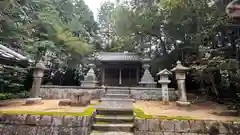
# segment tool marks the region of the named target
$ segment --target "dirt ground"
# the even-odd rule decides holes
[[[149,115],[166,116],[186,116],[198,119],[209,120],[228,120],[239,119],[239,117],[225,116],[218,116],[211,113],[214,111],[220,111],[225,109],[225,106],[224,106],[208,101],[204,103],[192,104],[191,107],[188,108],[178,107],[175,102],[170,102],[170,104],[168,105],[162,105],[164,104],[160,101],[136,101],[136,102],[134,105],[134,106],[142,109],[145,113]]]
[[[25,100],[23,99],[19,100],[17,99],[15,100],[11,100],[1,101],[0,104],[0,112],[1,110],[4,111],[35,111],[52,112],[83,112],[88,106],[84,107],[80,107],[62,106],[58,106],[58,104],[60,100],[42,100],[42,102],[41,104],[31,105],[25,105]],[[96,104],[97,101],[91,101],[91,105]]]

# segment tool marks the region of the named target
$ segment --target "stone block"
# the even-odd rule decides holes
[[[16,131],[16,135],[36,135],[37,131],[37,127],[28,126],[22,125],[20,126],[18,126]]]
[[[174,130],[175,124],[174,126],[175,122],[174,121],[168,120],[162,120],[161,123],[162,131],[174,132],[175,128]]]
[[[90,132],[90,128],[86,127],[75,127],[77,128],[73,128],[72,131],[72,135],[89,135],[91,131]]]
[[[25,123],[26,115],[16,114],[5,114],[3,117],[3,119],[6,121],[3,123],[10,124],[24,124]]]
[[[161,131],[161,120],[157,119],[147,119],[148,126],[148,130],[151,131]]]
[[[148,135],[162,135],[164,134],[160,131],[156,132],[148,132]]]
[[[206,124],[207,133],[212,135],[216,135],[214,134],[218,135],[220,133],[218,127],[219,127],[219,123],[217,121],[207,120],[203,122]]]
[[[148,120],[147,119],[139,118],[135,118],[134,122],[136,130],[141,131],[148,131],[149,129],[147,128],[149,128],[148,124]]]
[[[5,124],[4,129],[2,133],[2,135],[16,135],[17,127],[16,125],[6,125]]]
[[[62,99],[64,100],[60,100],[58,105],[61,106],[66,106],[70,105],[71,101],[71,99]]]
[[[175,133],[173,132],[163,132],[163,135],[175,135]]]
[[[52,119],[52,125],[55,126],[62,126],[63,124],[63,116],[53,116]]]
[[[220,134],[225,134],[234,133],[234,127],[232,122],[230,121],[226,122],[219,122],[219,126],[218,127]]]
[[[239,134],[240,134],[240,122],[238,121],[239,122],[235,121],[237,122],[233,122],[234,133]]]
[[[0,123],[4,123],[5,121],[5,115],[4,114],[0,114]]]
[[[40,98],[29,98],[27,99],[26,100],[26,105],[40,104],[42,103],[42,99]]]
[[[191,105],[191,103],[186,101],[176,101],[176,105],[182,107],[190,107]]]
[[[91,124],[92,116],[78,116],[77,119],[76,125],[80,127],[87,127]]]
[[[73,131],[71,127],[61,127],[57,130],[59,130],[59,135],[72,135],[72,133]]]
[[[207,130],[205,124],[203,120],[190,120],[189,122],[191,129],[190,127],[190,132],[195,133],[207,133]]]
[[[30,125],[38,125],[40,120],[40,115],[27,115],[26,119],[25,124]]]
[[[74,126],[79,126],[77,125],[78,121],[77,123],[78,120],[78,117],[76,116],[64,116],[63,122],[63,126],[67,127]]]
[[[3,134],[4,126],[3,124],[0,124],[0,135]]]
[[[149,135],[149,132],[147,131],[136,131],[135,130],[134,135]]]
[[[52,134],[50,135],[60,135],[60,133],[59,128],[61,127],[51,127],[51,130]],[[70,133],[69,135],[71,135]]]
[[[45,126],[39,126],[38,128],[37,126],[37,131],[36,135],[53,135],[54,131],[54,128],[53,127]]]
[[[70,106],[77,106],[81,107],[82,106],[86,106],[90,104],[90,100],[82,100],[80,101],[71,101]]]
[[[43,117],[42,115],[39,121],[39,125],[44,126],[48,126],[52,124],[52,116],[47,115],[43,115]]]
[[[190,131],[190,126],[188,121],[186,120],[176,120],[174,121],[175,125],[175,132],[186,133]]]
[[[183,133],[180,135],[199,135],[196,133]]]

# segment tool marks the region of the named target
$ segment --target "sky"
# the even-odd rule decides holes
[[[92,11],[94,15],[95,20],[97,20],[98,9],[100,8],[101,3],[106,2],[104,1],[108,1],[115,2],[115,0],[84,0],[86,4],[87,6],[88,4],[88,6]]]

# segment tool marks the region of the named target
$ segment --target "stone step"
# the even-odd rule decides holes
[[[110,89],[106,91],[108,92],[106,93],[113,94],[130,94],[130,90],[120,90]]]
[[[102,101],[101,103],[95,106],[97,114],[104,115],[120,115],[118,114],[123,115],[133,115],[133,104],[132,102],[128,102],[112,101]]]
[[[117,115],[121,116],[119,115],[124,116],[122,115],[126,116],[133,115],[134,114],[133,110],[109,110],[103,109],[101,110],[97,109],[96,112],[96,114],[103,115]]]
[[[113,116],[109,115],[101,116],[102,115],[98,116],[98,114],[95,118],[96,123],[97,122],[101,122],[116,123],[132,123],[134,118],[133,116],[115,116],[117,115]]]
[[[133,127],[134,127],[133,123],[125,123],[123,124],[93,124],[93,130],[104,131],[118,131],[127,132],[131,132],[133,131]]]
[[[129,132],[93,132],[89,135],[135,135],[133,133]]]
[[[131,98],[115,98],[105,97],[107,98],[102,98],[101,97],[100,102],[105,101],[115,101],[128,102],[136,102],[136,100]]]
[[[105,97],[118,98],[130,98],[132,96],[129,94],[116,94],[106,93]]]
[[[106,86],[105,88],[108,90],[129,90],[131,88],[129,87],[124,87],[110,86]]]

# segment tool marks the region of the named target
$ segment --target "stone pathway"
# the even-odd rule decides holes
[[[134,128],[133,119],[134,119],[133,114],[133,104],[134,100],[131,98],[129,90],[120,88],[115,88],[113,89],[108,89],[106,95],[101,99],[101,103],[96,106],[96,110],[97,114],[95,118],[95,123],[92,128],[96,131],[91,134],[92,135],[133,135],[133,126]]]

